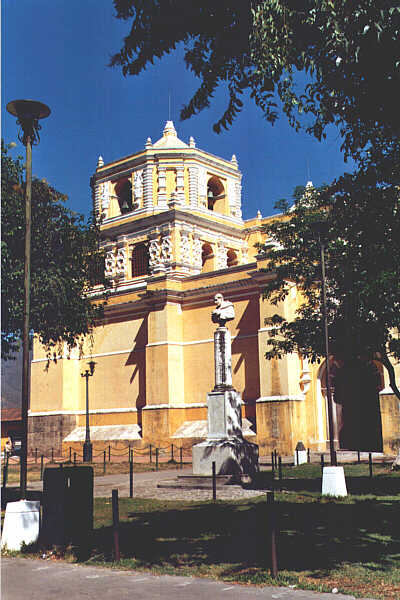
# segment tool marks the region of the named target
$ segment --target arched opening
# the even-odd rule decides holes
[[[224,187],[222,183],[218,178],[214,176],[208,181],[207,188],[207,209],[218,212],[223,213],[225,195],[224,191]]]
[[[335,446],[339,449],[370,452],[382,452],[382,430],[379,392],[383,387],[383,375],[381,365],[372,361],[359,359],[343,361],[334,358],[330,363],[331,386],[333,406],[333,425]],[[321,392],[327,402],[326,383],[326,370],[325,365],[321,373]],[[328,414],[326,407],[326,419]]]
[[[132,278],[137,277],[149,274],[149,257],[147,244],[143,243],[139,243],[133,248],[131,260],[132,270]]]
[[[133,209],[132,200],[132,185],[130,180],[126,179],[125,180],[118,182],[115,188],[115,193],[117,197],[120,210],[121,214],[131,213]]]
[[[202,247],[202,272],[208,272],[213,270],[213,263],[214,255],[212,247],[209,243],[204,243]]]
[[[238,264],[238,260],[236,252],[234,250],[230,249],[227,253],[227,266],[230,267],[236,266]]]

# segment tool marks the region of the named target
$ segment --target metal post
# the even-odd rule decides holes
[[[69,462],[72,462],[72,448],[70,445],[69,450]]]
[[[152,444],[150,444],[149,447],[149,462],[152,463]]]
[[[323,472],[324,466],[324,454],[321,454],[320,460],[321,462],[321,469]]]
[[[311,461],[310,452],[310,448],[308,448],[307,451],[307,463],[309,464]]]
[[[159,450],[157,446],[156,451],[156,471],[158,471],[159,467]]]
[[[38,451],[37,447],[36,449],[35,447],[35,464],[37,463]]]
[[[54,449],[52,446],[51,451],[51,463],[54,463]]]
[[[38,123],[39,119],[46,118],[50,113],[50,109],[42,103],[30,100],[15,100],[7,104],[7,111],[17,118],[17,122],[23,130],[23,137],[18,136],[26,148],[26,164],[25,207],[25,242],[24,265],[24,298],[22,340],[22,387],[21,410],[22,434],[20,456],[20,499],[26,499],[27,493],[27,465],[28,443],[28,419],[29,397],[29,364],[30,360],[29,353],[30,282],[31,278],[31,200],[32,178],[32,144],[37,143],[39,139],[38,132],[40,128]]]
[[[278,454],[276,448],[274,451],[274,455],[275,469],[277,469],[278,463],[278,458],[277,460]]]
[[[132,459],[129,463],[129,467],[130,483],[130,498],[133,498],[133,461]]]
[[[328,411],[329,440],[330,452],[330,461],[332,466],[337,466],[336,456],[334,450],[333,418],[332,396],[331,392],[330,377],[329,351],[328,323],[326,305],[326,286],[325,263],[325,247],[322,239],[320,236],[321,256],[322,280],[322,308],[324,327],[324,333],[326,368],[326,383]]]
[[[370,451],[369,456],[369,477],[372,478],[373,476],[373,467],[372,458],[372,454]]]
[[[337,452],[335,449],[334,453],[335,461],[335,465],[339,464],[338,463],[337,458]]]
[[[104,450],[103,453],[103,474],[107,473],[106,472],[106,450]]]
[[[181,445],[180,450],[180,468],[183,469],[183,449]]]
[[[295,453],[296,451],[296,466],[300,465],[299,464],[299,452],[296,448]]]
[[[110,463],[111,459],[111,445],[109,445],[108,448],[108,460]]]
[[[272,480],[274,480],[275,474],[275,467],[274,454],[272,451],[271,455],[272,469]]]
[[[74,462],[73,460],[74,464],[75,467],[77,461],[76,459],[77,455],[77,454],[74,450]]]
[[[272,577],[276,578],[278,574],[277,558],[276,541],[276,516],[274,504],[274,492],[267,492],[267,503],[268,509],[269,529],[270,545],[271,559],[271,573]]]
[[[3,489],[5,489],[7,484],[8,474],[9,459],[9,455],[8,452],[7,452],[5,461],[3,467],[3,480],[2,485]]]
[[[89,384],[88,386],[89,377],[91,376],[89,370],[85,370],[85,372],[80,375],[85,378],[86,382],[86,420],[85,437],[85,441],[83,445],[83,462],[92,462],[92,446],[90,438],[89,410]]]
[[[43,480],[44,461],[44,457],[42,453],[41,457],[41,461],[40,474],[40,480]]]
[[[361,461],[360,452],[358,449],[357,456],[357,462],[359,465]]]
[[[114,557],[116,562],[120,561],[119,535],[119,514],[118,493],[118,489],[112,489],[112,503],[113,525],[114,552]]]
[[[281,482],[282,478],[282,460],[280,455],[278,461],[278,467],[279,479]]]
[[[174,459],[174,444],[171,444],[171,462],[175,462]]]
[[[216,463],[214,460],[212,463],[212,487],[213,497],[213,501],[216,501],[217,497],[216,490]]]

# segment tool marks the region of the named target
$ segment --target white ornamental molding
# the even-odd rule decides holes
[[[100,184],[100,202],[102,215],[105,216],[106,213],[109,207],[110,202],[109,183],[110,182],[104,182]]]
[[[190,206],[194,207],[198,205],[198,188],[199,190],[198,181],[198,166],[190,166],[188,170],[189,172],[189,198]]]
[[[161,247],[161,259],[163,263],[168,263],[172,261],[173,255],[173,247],[171,237],[170,235],[167,235],[162,238]]]
[[[236,182],[235,186],[236,190],[236,216],[239,218],[243,217],[242,216],[241,203],[241,195],[242,187],[240,181]]]
[[[166,207],[167,198],[166,191],[166,167],[164,166],[158,166],[158,205],[163,207],[165,206]]]
[[[249,262],[248,251],[248,244],[245,242],[242,247],[242,264],[246,264]]]
[[[308,359],[304,356],[302,359],[302,370],[299,382],[300,386],[300,388],[303,394],[306,394],[310,388],[311,381],[312,381],[310,368],[309,367]]]
[[[199,236],[194,236],[192,249],[193,251],[193,264],[195,268],[200,270],[201,272],[202,266],[202,242]]]
[[[149,249],[149,266],[151,270],[153,270],[161,265],[161,248],[158,239],[152,239],[150,240]]]
[[[176,186],[177,200],[183,204],[185,200],[184,185],[184,167],[185,166],[181,165],[176,168]]]
[[[190,264],[190,245],[189,232],[185,231],[181,231],[180,234],[180,252],[181,260],[183,263]]]
[[[98,219],[100,218],[101,214],[101,193],[100,184],[96,183],[94,189],[94,213]]]
[[[127,258],[126,249],[124,248],[120,248],[117,253],[115,264],[115,273],[118,275],[125,275],[126,271],[127,262]]]
[[[116,263],[116,257],[114,251],[115,250],[111,250],[106,253],[105,262],[105,273],[106,277],[112,277],[115,275]]]
[[[134,180],[134,199],[137,203],[138,202],[142,199],[143,195],[143,169],[134,172],[133,176]]]
[[[207,194],[207,173],[206,169],[201,167],[200,169],[199,167],[198,180],[198,188],[199,196],[202,197],[206,198]]]
[[[154,203],[153,196],[153,163],[148,162],[144,170],[143,179],[143,205],[146,210],[152,209]]]
[[[220,243],[219,241],[217,248],[217,269],[222,269],[227,268],[227,256],[228,250],[221,241]]]

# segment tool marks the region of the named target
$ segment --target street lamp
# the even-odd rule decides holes
[[[328,221],[316,221],[311,224],[312,230],[317,237],[320,245],[321,259],[322,291],[322,312],[324,327],[324,336],[326,367],[326,381],[328,412],[329,441],[330,451],[330,463],[333,467],[337,465],[336,454],[334,447],[333,418],[333,414],[332,397],[330,381],[329,350],[328,325],[326,302],[326,285],[325,262],[325,246],[329,228],[329,224]]]
[[[23,354],[21,414],[22,420],[22,432],[20,466],[20,487],[21,499],[26,499],[27,491],[27,458],[29,390],[29,327],[30,305],[30,281],[31,259],[31,197],[32,175],[32,145],[38,144],[40,139],[38,132],[41,128],[38,120],[48,117],[50,113],[50,108],[41,102],[30,100],[15,100],[8,103],[6,107],[7,111],[17,118],[17,123],[23,131],[18,134],[19,140],[26,146],[26,176],[25,199],[25,246],[24,269],[24,303],[22,345]]]
[[[327,395],[330,460],[331,467],[324,468],[322,489],[322,493],[330,495],[346,496],[347,492],[344,475],[343,467],[337,467],[337,460],[334,445],[333,420],[333,411],[332,394],[330,382],[329,348],[328,325],[326,295],[325,251],[326,242],[329,230],[329,223],[326,219],[319,221],[314,221],[311,225],[311,229],[318,239],[320,245],[321,261],[322,297],[322,312],[324,327],[324,337],[326,368],[326,385]]]
[[[85,441],[83,447],[83,462],[92,462],[92,444],[90,440],[89,410],[89,392],[88,383],[89,377],[93,376],[95,368],[95,362],[91,360],[88,364],[90,369],[86,369],[84,373],[80,375],[86,379],[86,428]]]

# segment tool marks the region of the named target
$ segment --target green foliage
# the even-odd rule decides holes
[[[34,178],[32,184],[31,294],[30,327],[47,349],[48,355],[64,342],[69,349],[82,342],[84,336],[90,333],[97,318],[101,317],[103,308],[101,303],[94,304],[88,297],[88,292],[94,285],[104,283],[104,255],[99,249],[99,230],[94,222],[85,225],[83,217],[68,210],[64,205],[65,197],[42,180]],[[13,352],[18,349],[23,325],[24,284],[25,208],[24,185],[24,168],[20,159],[15,160],[9,155],[7,146],[2,143],[2,245],[2,358],[10,358]]]
[[[234,0],[191,2],[184,0],[159,1],[127,0],[114,0],[117,18],[131,21],[131,32],[125,37],[122,49],[111,58],[111,65],[121,67],[124,75],[139,74],[150,63],[175,49],[179,43],[185,44],[185,64],[200,80],[200,86],[180,115],[185,119],[209,106],[213,93],[220,84],[227,84],[229,95],[227,108],[214,127],[217,132],[229,127],[243,105],[243,94],[246,90],[272,124],[279,115],[278,101],[296,130],[302,125],[320,140],[325,134],[326,125],[334,123],[340,127],[345,152],[360,159],[361,150],[373,143],[378,132],[389,142],[400,129],[400,115],[397,104],[400,70],[400,10],[398,3],[387,0],[267,0]],[[306,74],[303,86],[299,88],[298,71]]]
[[[263,295],[276,306],[286,298],[294,283],[301,294],[302,300],[294,319],[288,320],[276,313],[267,323],[272,327],[267,358],[280,357],[285,353],[298,352],[316,362],[324,355],[324,334],[321,307],[321,271],[320,244],[312,229],[313,221],[328,218],[329,231],[325,245],[327,292],[327,307],[330,349],[338,358],[351,359],[361,356],[380,359],[390,371],[389,356],[400,359],[400,342],[398,333],[400,328],[400,202],[398,188],[376,181],[376,172],[365,171],[343,177],[334,184],[318,190],[308,188],[282,218],[267,226],[268,243],[260,248],[268,260],[268,270],[275,272],[275,278],[267,284]]]

